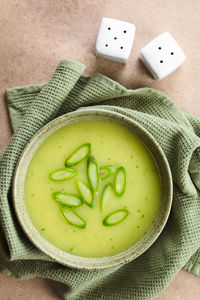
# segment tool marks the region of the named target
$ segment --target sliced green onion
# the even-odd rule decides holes
[[[86,227],[86,221],[81,218],[76,212],[69,208],[64,207],[66,208],[61,207],[60,209],[62,214],[63,214],[64,217],[70,224],[82,229]]]
[[[112,183],[107,183],[104,188],[101,195],[100,205],[100,209],[102,213],[104,209],[105,208],[108,201],[110,197],[113,190],[113,186]]]
[[[90,143],[86,143],[80,146],[66,159],[65,164],[67,167],[71,167],[77,164],[83,160],[89,155],[91,149],[91,145]]]
[[[124,167],[122,166],[118,168],[115,174],[114,181],[114,188],[115,194],[119,197],[121,197],[123,194],[125,190],[126,186],[126,172]]]
[[[115,171],[116,170],[113,166],[107,165],[109,166],[100,167],[100,172],[99,172],[101,180],[103,180],[107,178],[112,175]]]
[[[77,180],[77,188],[82,198],[86,204],[92,208],[92,206],[93,208],[95,203],[94,199],[93,194],[89,186],[85,183],[83,181]]]
[[[69,207],[78,207],[82,205],[83,203],[83,202],[81,198],[74,194],[67,193],[61,192],[56,192],[52,194],[53,199],[60,203]]]
[[[103,222],[102,222],[104,226],[112,226],[120,223],[121,222],[128,216],[129,212],[128,210],[124,209],[119,209],[121,210],[117,210],[111,213],[104,218]]]
[[[98,192],[99,184],[99,166],[97,162],[94,157],[90,156],[88,158],[87,172],[88,174],[88,180],[90,184],[90,186],[93,192],[96,193]]]
[[[77,170],[69,168],[64,168],[62,169],[58,169],[54,171],[49,174],[49,179],[53,181],[61,181],[68,180],[75,176],[77,174]]]

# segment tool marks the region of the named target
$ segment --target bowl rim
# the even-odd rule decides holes
[[[129,117],[125,116],[121,113],[99,108],[94,108],[85,108],[59,116],[48,123],[39,130],[29,141],[22,152],[16,165],[12,187],[12,191],[14,208],[17,218],[24,232],[31,242],[41,251],[54,261],[66,266],[73,268],[84,269],[102,269],[114,267],[127,263],[138,257],[148,249],[156,240],[161,233],[166,223],[170,213],[172,202],[173,191],[172,176],[168,161],[161,147],[152,135],[142,126],[137,122]],[[95,119],[111,121],[130,129],[138,136],[138,134],[134,132],[133,128],[141,133],[149,141],[160,155],[165,171],[168,192],[165,202],[161,206],[160,211],[153,225],[142,239],[128,249],[113,256],[97,257],[83,257],[74,255],[63,251],[52,244],[42,237],[32,223],[27,211],[25,203],[24,190],[24,184],[27,168],[32,158],[37,150],[47,137],[64,126],[84,120],[93,120]],[[145,141],[139,137],[141,141],[146,147],[156,162],[156,160]],[[165,203],[165,209],[161,209]]]

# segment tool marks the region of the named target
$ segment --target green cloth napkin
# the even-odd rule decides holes
[[[103,299],[107,300],[128,299],[152,299],[164,289],[182,267],[200,276],[200,136],[200,119],[191,115],[181,112],[171,100],[161,92],[148,88],[143,88],[136,90],[128,90],[110,79],[100,74],[89,77],[83,75],[84,66],[76,62],[63,60],[59,64],[51,80],[46,84],[15,88],[6,90],[7,102],[14,133],[8,146],[2,152],[0,160],[0,271],[5,274],[25,279],[37,276],[56,280],[58,288],[64,299]],[[71,269],[55,262],[37,249],[27,238],[20,227],[13,209],[11,187],[14,169],[21,152],[32,136],[45,124],[60,115],[91,105],[123,114],[138,122],[148,130],[160,144],[168,159],[174,180],[174,190],[172,210],[168,222],[159,238],[145,253],[135,260],[123,266],[106,270],[90,271]]]

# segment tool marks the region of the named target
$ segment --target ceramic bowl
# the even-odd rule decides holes
[[[55,119],[42,128],[30,141],[23,152],[16,167],[13,184],[13,198],[15,211],[18,219],[24,231],[28,237],[36,247],[56,261],[64,265],[75,268],[84,269],[98,269],[114,267],[131,261],[136,258],[149,248],[156,240],[162,231],[169,216],[172,200],[172,179],[170,169],[165,155],[161,148],[151,134],[135,121],[130,118],[126,117],[119,113],[101,109],[86,108],[86,109],[64,115]],[[127,250],[116,255],[99,258],[82,257],[73,255],[65,252],[57,248],[42,237],[32,224],[25,205],[24,192],[24,185],[26,172],[30,162],[34,154],[38,148],[44,141],[47,137],[62,127],[83,120],[92,120],[90,119],[103,120],[110,120],[128,128],[141,139],[152,155],[158,167],[160,173],[162,192],[162,201],[160,210],[156,220],[149,231],[147,233],[139,242]]]

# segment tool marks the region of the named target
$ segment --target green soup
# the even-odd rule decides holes
[[[33,224],[41,235],[51,243],[62,250],[76,255],[88,257],[101,257],[114,255],[129,248],[140,240],[147,232],[151,227],[157,216],[160,208],[161,200],[161,186],[159,174],[155,163],[150,153],[140,140],[129,130],[113,122],[94,120],[86,120],[63,127],[48,137],[38,149],[32,159],[28,168],[25,180],[25,202],[29,216]],[[87,159],[85,159],[73,167],[78,172],[75,176],[68,180],[55,182],[49,179],[49,174],[53,171],[64,167],[64,163],[67,157],[77,148],[83,143],[91,143],[92,147],[92,154],[100,166],[112,165],[116,168],[123,166],[126,171],[126,186],[123,195],[119,197],[112,191],[111,191],[102,212],[100,205],[101,194],[106,184],[113,183],[115,174],[113,174],[100,182],[98,192],[95,196],[95,204],[93,208],[85,204],[73,209],[86,223],[86,228],[79,228],[68,223],[61,213],[58,203],[52,198],[52,194],[59,191],[79,195],[76,184],[76,180],[81,180],[88,184],[87,169]],[[123,221],[118,224],[111,226],[104,226],[103,221],[108,214],[121,209],[128,210],[129,214]]]

